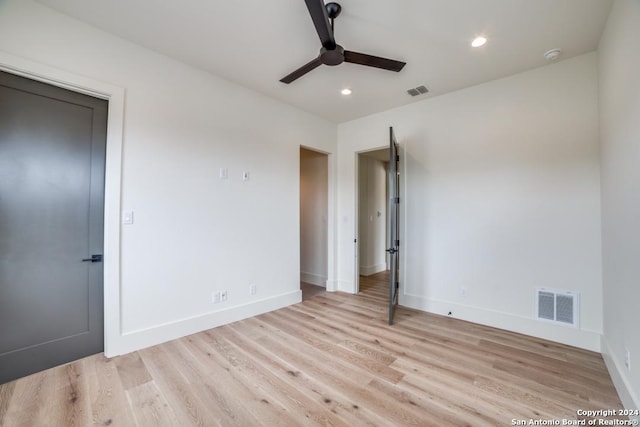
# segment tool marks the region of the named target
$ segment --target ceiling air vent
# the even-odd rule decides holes
[[[428,90],[426,86],[422,85],[415,88],[412,88],[408,90],[406,92],[412,96],[419,96],[417,95],[428,93]]]
[[[579,299],[579,295],[577,292],[538,288],[536,291],[536,315],[538,320],[548,321],[560,324],[577,327],[578,325]]]

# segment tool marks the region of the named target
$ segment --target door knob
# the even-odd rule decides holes
[[[91,258],[88,258],[82,259],[82,262],[91,262],[93,263],[102,261],[102,254],[95,254],[91,255]]]

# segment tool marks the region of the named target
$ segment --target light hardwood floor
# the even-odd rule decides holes
[[[303,282],[301,282],[300,287],[302,294],[302,301],[306,301],[306,300],[321,294],[327,293],[325,287],[323,287]]]
[[[361,279],[361,294],[326,293],[290,307],[112,359],[96,355],[0,386],[0,425],[5,426],[285,426],[327,425],[338,426],[512,426],[512,419],[579,419],[576,410],[622,408],[600,354],[448,318],[402,308],[397,309],[395,326],[386,325],[387,286],[384,274]]]

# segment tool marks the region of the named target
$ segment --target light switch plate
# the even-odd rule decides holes
[[[123,214],[123,224],[130,225],[134,223],[134,212],[132,211],[124,211]]]

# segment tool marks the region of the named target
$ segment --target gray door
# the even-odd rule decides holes
[[[105,101],[0,71],[0,384],[50,367],[103,351],[103,265],[101,261],[103,245],[104,178],[106,138],[107,105]]]
[[[400,179],[398,166],[399,162],[398,146],[394,134],[392,126],[390,129],[390,150],[388,187],[389,189],[389,238],[390,246],[387,250],[390,260],[389,305],[389,316],[388,320],[389,326],[393,324],[394,313],[398,302],[399,276],[399,210],[400,204],[399,191]]]

